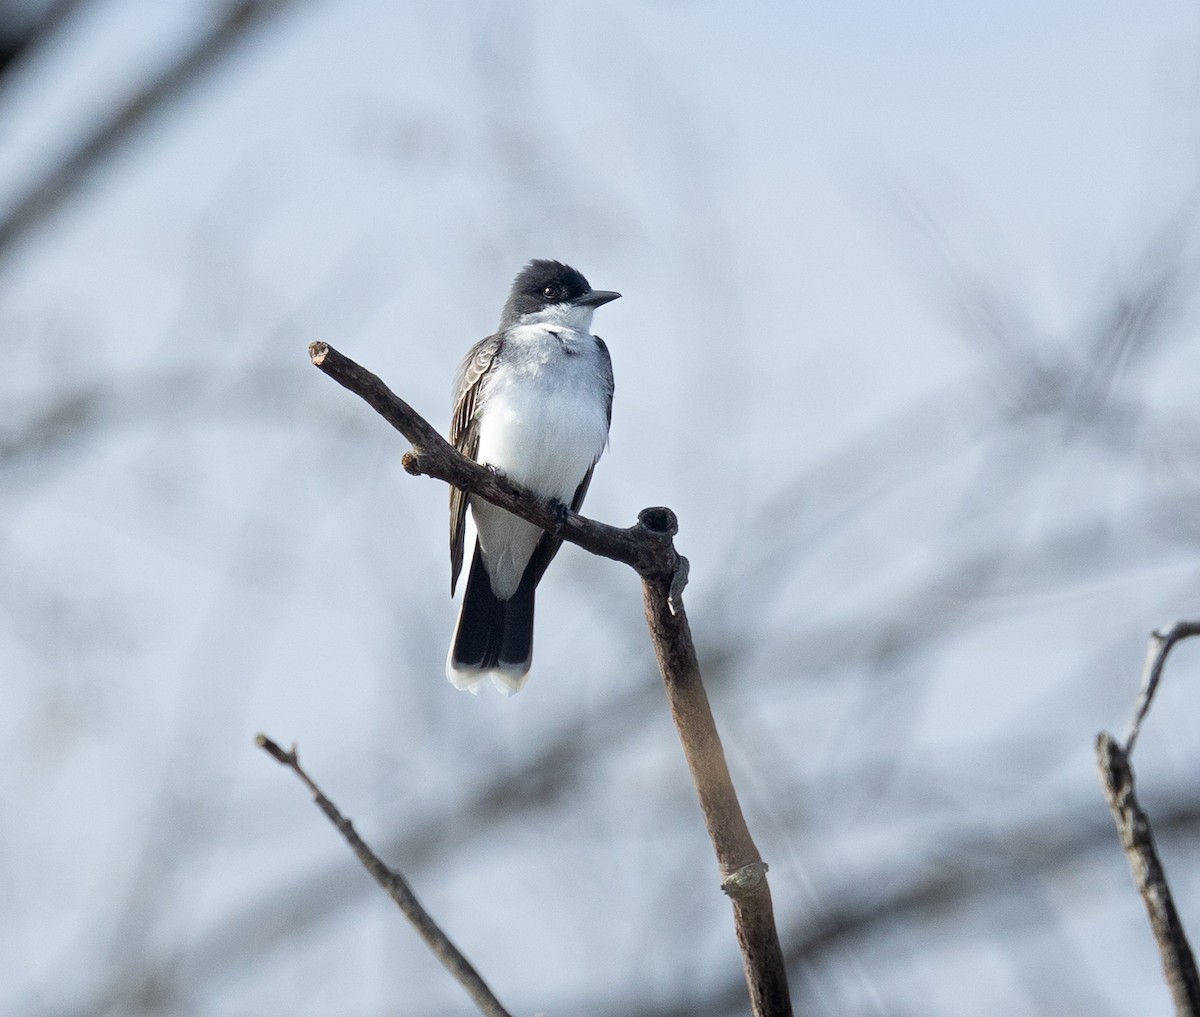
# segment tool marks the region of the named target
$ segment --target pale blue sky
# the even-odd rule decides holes
[[[400,473],[401,442],[305,363],[305,343],[324,338],[373,369],[441,426],[457,359],[494,324],[512,275],[528,257],[560,257],[626,297],[596,315],[618,377],[611,448],[589,492],[588,512],[626,523],[647,503],[674,506],[693,567],[688,606],[698,637],[736,648],[742,668],[714,697],[788,917],[908,842],[926,850],[953,821],[980,821],[1004,781],[952,782],[1010,734],[1063,725],[1037,788],[1014,787],[1000,810],[1073,804],[1088,795],[1094,729],[1123,723],[1145,630],[1193,607],[1193,546],[1155,529],[1153,469],[1046,427],[972,452],[973,427],[997,414],[978,378],[991,362],[953,311],[953,270],[969,271],[1019,307],[1048,358],[1139,259],[1150,235],[1196,185],[1197,7],[1193,4],[709,3],[307,3],[244,42],[223,68],[142,133],[0,266],[0,330],[10,354],[0,399],[36,408],[65,385],[112,392],[94,437],[5,478],[0,682],[10,708],[0,720],[0,898],[18,902],[0,935],[0,984],[48,1014],[93,997],[114,965],[102,949],[67,971],[61,961],[106,922],[135,883],[148,818],[167,814],[207,849],[163,862],[145,942],[182,954],[265,886],[344,856],[300,791],[248,747],[256,729],[299,742],[366,833],[380,835],[470,792],[581,716],[593,717],[612,753],[567,792],[572,809],[507,824],[446,862],[424,859],[421,886],[485,971],[497,971],[527,1011],[611,991],[598,955],[666,998],[734,970],[724,900],[693,895],[690,865],[710,873],[668,725],[604,727],[612,699],[650,674],[634,579],[566,549],[539,604],[538,662],[528,689],[512,702],[458,698],[439,676],[454,609],[446,590],[444,490]],[[0,205],[204,21],[205,3],[101,2],[7,91],[0,109]],[[261,972],[223,967],[196,1013],[322,1014],[344,997],[365,1014],[419,985],[424,1013],[461,1012],[460,1000],[402,928],[363,895],[351,912],[275,951]],[[1166,996],[1116,853],[1062,920],[1097,993],[1118,1011]],[[917,631],[957,603],[912,597],[918,579],[961,564],[940,539],[957,532],[963,559],[986,547],[1012,510],[1012,545],[980,606],[928,657],[885,652],[896,603]],[[775,814],[812,772],[872,766],[899,724],[908,725],[889,772],[899,785],[847,817],[826,799],[810,806],[830,836],[814,846]],[[808,992],[913,1007],[962,960],[944,941],[919,972],[863,947]],[[698,935],[690,969],[648,963],[654,916],[621,891],[664,854],[677,863],[659,890],[663,912]],[[964,981],[1026,1013],[988,915],[974,915]],[[1099,567],[1045,579],[1037,542],[1063,519],[1087,523]],[[911,831],[901,811],[908,769],[945,775],[949,817]],[[1146,763],[1162,780],[1191,774],[1194,698],[1159,719],[1170,750]],[[1151,367],[1165,407],[1190,410],[1200,356],[1190,340]],[[888,413],[952,394],[912,448]],[[762,604],[735,580],[772,553],[784,578]],[[189,795],[215,785],[228,793],[187,828]],[[1085,919],[1113,908],[1112,942],[1088,938]],[[561,899],[535,885],[534,866],[572,881]],[[778,511],[771,501],[809,467],[810,481]],[[1165,472],[1197,470],[1182,438]],[[849,628],[859,637],[832,652],[819,636]],[[573,940],[579,913],[594,916],[594,939]],[[858,458],[884,477],[850,486]],[[62,627],[30,627],[43,601]]]

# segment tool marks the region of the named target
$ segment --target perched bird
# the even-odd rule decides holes
[[[614,385],[611,361],[605,342],[590,333],[594,309],[621,296],[613,291],[593,290],[580,272],[555,260],[533,260],[516,276],[497,331],[470,348],[455,377],[450,440],[463,455],[489,466],[533,492],[577,511],[582,505],[594,467],[607,445]],[[478,693],[486,678],[507,695],[520,690],[526,681],[532,658],[535,589],[562,541],[484,500],[450,489],[451,595],[463,564],[465,513],[469,501],[478,536],[446,668],[447,679],[457,688]]]

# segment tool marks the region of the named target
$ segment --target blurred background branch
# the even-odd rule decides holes
[[[297,345],[334,334],[357,359],[404,371],[419,406],[441,406],[461,349],[483,333],[515,267],[531,256],[563,257],[628,294],[605,325],[618,379],[611,455],[588,500],[598,518],[627,518],[650,498],[678,510],[695,572],[687,593],[700,662],[745,813],[766,858],[798,1010],[845,1014],[1109,1014],[1166,1011],[1171,1002],[1096,789],[1088,737],[1124,706],[1151,619],[1196,616],[1200,533],[1194,11],[777,6],[758,20],[703,5],[164,4],[15,1],[1,4],[0,249],[0,512],[0,1010],[32,1015],[464,1013],[464,1003],[298,803],[283,802],[245,743],[256,729],[287,729],[371,818],[362,833],[422,885],[482,970],[511,972],[513,1012],[721,1015],[744,1012],[744,986],[723,900],[695,892],[713,864],[643,639],[632,578],[566,550],[539,606],[539,675],[518,703],[464,702],[439,677],[453,606],[445,597],[444,508],[437,492],[403,482],[394,443],[310,374]],[[1167,684],[1138,771],[1181,915],[1196,910],[1200,769],[1194,682]]]
[[[158,73],[146,80],[122,103],[94,125],[50,167],[0,213],[0,260],[7,256],[8,249],[80,191],[81,186],[153,118],[164,116],[172,104],[202,83],[251,31],[262,30],[269,19],[297,5],[302,0],[225,0],[211,5],[212,21],[183,51],[170,58]],[[78,10],[89,5],[89,0],[57,0],[44,6],[41,14],[0,53],[0,74],[31,47],[48,44]]]

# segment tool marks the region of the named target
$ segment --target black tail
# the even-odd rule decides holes
[[[522,687],[531,664],[534,620],[535,569],[528,567],[515,593],[506,601],[499,600],[492,591],[491,582],[483,563],[477,542],[446,667],[447,678],[458,688],[478,692],[482,680],[490,674],[494,681],[508,693],[518,691]]]

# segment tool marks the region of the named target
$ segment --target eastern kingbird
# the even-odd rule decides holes
[[[533,260],[516,276],[496,333],[473,345],[456,373],[450,440],[461,453],[496,470],[542,497],[580,510],[596,463],[607,445],[614,385],[611,360],[605,342],[589,333],[594,309],[621,296],[617,292],[593,290],[580,272],[557,261]],[[456,688],[478,692],[486,678],[507,695],[519,691],[526,681],[532,658],[535,589],[562,541],[484,500],[450,489],[451,594],[462,568],[466,508],[469,500],[478,536],[446,668],[447,677]]]

